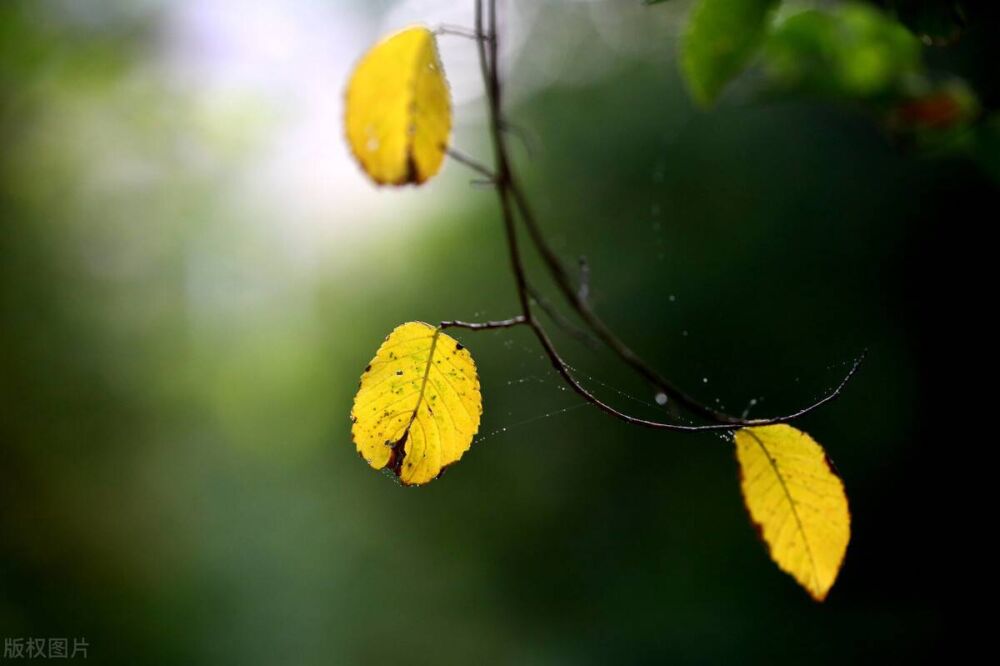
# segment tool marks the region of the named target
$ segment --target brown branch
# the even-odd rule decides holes
[[[743,420],[703,404],[682,390],[664,377],[643,360],[616,335],[591,308],[589,302],[575,285],[558,256],[542,234],[533,212],[521,187],[514,181],[511,185],[511,190],[518,209],[532,240],[560,291],[570,305],[597,336],[606,345],[624,362],[656,388],[690,411],[714,421],[738,424]]]
[[[555,325],[571,336],[592,349],[597,350],[601,348],[601,342],[594,337],[591,332],[578,326],[561,312],[529,282],[528,287],[530,297]]]
[[[471,30],[465,27],[449,24],[440,24],[434,31],[434,35],[445,35],[461,37],[472,40],[479,39],[474,30]]]
[[[542,233],[522,187],[510,169],[508,186],[517,208],[533,242],[564,298],[596,335],[603,342],[624,362],[653,386],[693,413],[713,421],[741,425],[756,425],[781,422],[807,414],[835,397],[840,390],[831,392],[819,400],[787,416],[754,420],[738,417],[716,409],[702,403],[670,381],[640,357],[615,334],[592,309],[589,302],[589,269],[585,260],[581,261],[581,283],[579,288],[575,287],[572,279],[556,253]],[[841,382],[841,386],[852,377],[857,368],[855,364]],[[863,353],[855,363],[860,363],[864,357]]]
[[[472,158],[454,148],[445,146],[443,148],[446,154],[456,161],[470,168],[486,178],[491,184],[495,179],[495,175],[489,168]]]
[[[503,135],[501,87],[499,75],[496,0],[488,0],[489,32],[483,29],[483,0],[475,0],[475,31],[481,71],[486,89],[489,125],[495,163],[493,182],[496,188],[507,240],[509,258],[522,313],[518,322],[531,328],[556,371],[576,393],[601,410],[627,423],[656,429],[680,431],[730,431],[746,426],[757,426],[784,422],[804,415],[837,397],[857,370],[864,355],[858,358],[846,376],[834,390],[816,402],[789,415],[766,419],[744,419],[724,413],[702,404],[679,389],[647,364],[619,339],[589,307],[586,290],[577,290],[558,257],[542,235],[526,197],[513,174]],[[690,411],[715,422],[702,425],[685,425],[648,420],[626,414],[597,398],[577,381],[540,323],[533,315],[527,279],[521,255],[511,198],[517,208],[533,242],[539,251],[552,276],[569,303],[599,338],[625,362],[654,385]]]
[[[471,330],[479,330],[502,329],[509,328],[527,323],[524,315],[519,315],[508,319],[482,322],[468,322],[457,320],[442,321],[439,325],[440,329],[456,327]]]

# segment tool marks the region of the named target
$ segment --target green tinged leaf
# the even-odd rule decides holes
[[[917,38],[893,18],[867,5],[846,4],[827,11],[807,11],[792,16],[775,27],[763,48],[764,66],[772,85],[781,90],[822,94],[828,96],[866,99],[897,94],[913,75],[921,73],[921,46]]]
[[[692,12],[682,44],[681,63],[683,73],[694,97],[702,104],[711,104],[727,82],[740,73],[761,43],[773,9],[779,4],[780,0],[700,0]]]
[[[911,148],[939,152],[968,151],[977,133],[966,131],[982,110],[974,91],[961,79],[929,74],[922,65],[922,42],[894,17],[865,4],[847,3],[824,10],[805,11],[791,16],[774,27],[762,49],[763,68],[771,92],[786,95],[822,97],[856,104],[879,117],[898,142]]]

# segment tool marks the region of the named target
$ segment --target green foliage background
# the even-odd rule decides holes
[[[863,371],[842,399],[800,424],[826,446],[845,479],[854,517],[852,541],[840,579],[825,605],[816,605],[770,563],[741,506],[731,445],[715,437],[656,433],[625,427],[586,407],[532,421],[576,402],[554,379],[524,330],[460,335],[479,363],[486,405],[483,440],[440,481],[408,490],[369,470],[352,449],[347,418],[358,375],[385,334],[401,321],[508,316],[515,305],[493,193],[461,187],[448,215],[411,220],[420,233],[346,239],[321,266],[305,267],[275,249],[274,237],[221,191],[231,187],[251,144],[258,110],[238,106],[214,116],[155,80],[129,77],[149,57],[163,15],[155,3],[102,12],[100,23],[59,21],[62,3],[5,3],[0,12],[0,636],[86,636],[95,663],[193,664],[354,663],[829,663],[920,660],[942,646],[953,558],[948,542],[927,532],[948,514],[956,463],[937,454],[957,444],[944,429],[960,398],[939,390],[975,351],[972,316],[952,297],[978,285],[981,256],[964,222],[996,203],[996,142],[930,157],[899,143],[863,108],[805,97],[749,98],[741,93],[708,111],[694,108],[677,71],[670,35],[644,58],[617,55],[611,72],[581,85],[552,84],[521,99],[509,114],[540,139],[541,149],[519,158],[547,230],[567,257],[589,256],[596,306],[609,322],[679,383],[736,411],[756,397],[755,414],[783,412],[827,390],[862,347],[871,351]],[[996,40],[974,26],[954,50],[927,56],[970,80],[987,115],[996,105]],[[653,397],[606,356],[559,339],[579,371],[648,404]],[[105,188],[93,182],[95,155],[120,163],[124,175]],[[542,13],[541,35],[582,8],[554,3]],[[656,410],[594,383],[600,394],[649,415]],[[458,145],[486,149],[478,127],[464,127]],[[615,10],[637,26],[661,7]],[[441,181],[462,184],[469,175],[451,163]],[[371,225],[346,203],[337,216]],[[344,145],[330,145],[331,159],[347,159]],[[529,68],[537,42],[516,65]],[[212,146],[193,161],[190,145]]]

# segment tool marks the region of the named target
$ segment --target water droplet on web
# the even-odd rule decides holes
[[[709,380],[708,379],[707,377],[703,377],[702,382],[703,380],[703,383],[707,384]]]
[[[663,406],[667,403],[668,399],[666,394],[662,392],[658,392],[655,396],[655,402],[659,405]]]
[[[676,295],[672,294],[670,294],[669,297],[669,301],[671,302],[675,302],[676,300]]]

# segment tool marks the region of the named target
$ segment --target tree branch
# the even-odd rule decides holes
[[[489,168],[454,148],[445,146],[444,149],[447,155],[456,161],[472,169],[487,179],[491,182],[495,181],[495,174]]]
[[[457,320],[442,321],[439,325],[440,330],[454,327],[475,330],[503,329],[525,324],[526,320],[522,314],[508,319],[482,322],[468,322]]]
[[[586,289],[577,290],[559,258],[543,236],[525,195],[512,171],[503,133],[501,86],[499,74],[496,0],[488,0],[488,32],[484,29],[483,0],[475,0],[475,31],[481,71],[486,90],[490,135],[492,140],[495,166],[493,174],[507,240],[509,259],[522,312],[521,316],[508,320],[512,325],[523,324],[531,328],[556,371],[577,394],[606,413],[627,423],[657,429],[689,432],[698,431],[730,431],[746,426],[758,426],[784,422],[800,417],[836,398],[856,372],[864,356],[859,357],[845,377],[834,390],[816,402],[789,415],[766,419],[744,419],[721,412],[699,402],[675,386],[635,354],[590,308]],[[686,425],[648,420],[632,416],[620,411],[597,398],[577,381],[540,323],[533,315],[528,284],[522,259],[511,199],[517,208],[533,242],[557,285],[568,302],[597,336],[628,365],[652,384],[690,411],[715,422],[701,425]],[[469,325],[473,329],[492,327]]]
[[[556,326],[560,328],[569,335],[592,349],[600,349],[601,343],[588,330],[581,328],[564,315],[546,298],[528,282],[528,290],[531,298]]]
[[[439,35],[448,35],[461,37],[472,40],[479,39],[474,30],[471,30],[465,27],[451,24],[441,24],[434,30],[434,34]]]
[[[585,262],[581,263],[581,285],[577,289],[562,262],[542,233],[523,189],[511,170],[508,186],[528,233],[564,298],[596,335],[603,342],[624,362],[653,386],[693,413],[713,421],[741,425],[759,425],[770,422],[778,423],[807,414],[835,397],[837,392],[831,392],[818,401],[799,410],[792,415],[759,420],[744,419],[713,408],[702,403],[670,381],[640,357],[615,334],[592,309],[589,302],[589,269],[584,270]],[[856,370],[856,365],[844,378],[842,384],[851,378]],[[857,362],[865,357],[863,353]]]

